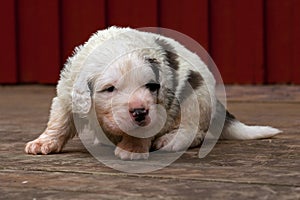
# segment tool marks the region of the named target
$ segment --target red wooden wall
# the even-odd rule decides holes
[[[5,1],[0,1],[0,44],[3,46],[0,49],[0,81],[4,83],[15,83],[18,81],[17,74],[17,68],[16,35],[16,17],[15,2],[7,0]]]
[[[149,0],[145,1],[139,0],[0,0],[0,42],[1,46],[0,51],[0,83],[55,83],[58,79],[60,71],[67,57],[71,55],[74,48],[88,39],[91,34],[97,30],[105,28],[112,25],[138,27],[161,27],[173,29],[188,35],[197,41],[208,50],[218,67],[225,83],[255,84],[270,83],[300,83],[300,32],[300,0],[294,0]]]

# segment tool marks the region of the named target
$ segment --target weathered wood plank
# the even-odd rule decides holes
[[[260,86],[242,85],[244,86],[238,85],[233,85],[229,86],[226,86],[227,97],[229,101],[252,102],[276,102],[280,103],[285,102],[300,102],[300,87],[295,85],[276,85]]]
[[[174,179],[150,178],[146,177],[140,178],[125,176],[97,175],[93,174],[49,172],[3,171],[0,174],[1,179],[0,188],[5,194],[7,198],[15,197],[23,197],[24,192],[29,199],[46,197],[62,199],[70,198],[75,199],[89,198],[94,199],[104,198],[107,199],[114,199],[118,198],[127,199],[197,199],[205,197],[207,199],[243,199],[250,198],[259,199],[263,197],[271,199],[291,199],[297,195],[297,188],[282,186],[274,186],[255,184],[241,184],[218,182]]]
[[[90,155],[81,143],[80,139],[76,138],[67,145],[63,153],[44,156],[40,155],[36,156],[26,155],[23,151],[25,143],[37,137],[45,127],[48,117],[51,99],[55,94],[54,87],[44,86],[8,86],[0,88],[0,199],[38,199],[43,198],[54,199],[118,199],[122,198],[133,199],[200,199],[249,199],[300,199],[300,139],[299,135],[300,103],[300,90],[297,86],[251,87],[229,86],[229,100],[228,107],[239,119],[250,124],[260,124],[271,125],[283,130],[283,133],[271,139],[247,141],[219,141],[210,154],[202,160],[197,158],[198,148],[189,150],[179,159],[168,167],[151,173],[137,174],[128,174],[111,169],[103,165]],[[285,100],[281,98],[281,94],[291,98],[291,100]]]

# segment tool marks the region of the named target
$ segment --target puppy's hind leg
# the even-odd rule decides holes
[[[42,154],[57,153],[61,151],[66,142],[76,134],[76,131],[74,127],[72,113],[67,106],[62,104],[61,100],[57,97],[53,99],[51,109],[50,118],[45,131],[36,139],[32,141],[27,143],[25,148],[25,152],[29,154]]]
[[[194,135],[189,133],[191,132],[191,131],[184,129],[176,129],[156,139],[153,144],[153,148],[157,150],[160,149],[164,151],[175,152],[185,150],[190,147],[194,140]]]

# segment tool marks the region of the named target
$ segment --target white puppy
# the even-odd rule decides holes
[[[223,127],[221,138],[230,139],[252,139],[270,137],[280,132],[277,128],[256,126],[248,126],[235,119],[215,97],[215,81],[213,76],[206,66],[197,55],[191,52],[174,40],[157,34],[142,32],[128,28],[120,28],[112,27],[106,30],[99,31],[90,38],[86,44],[77,48],[74,55],[70,58],[66,64],[57,87],[57,96],[53,100],[50,117],[46,130],[36,139],[26,144],[25,151],[30,154],[46,154],[60,152],[68,140],[77,134],[73,118],[74,114],[78,114],[83,118],[88,115],[94,102],[97,119],[102,129],[110,140],[116,144],[115,155],[123,159],[148,159],[150,148],[171,151],[179,151],[191,147],[199,145],[212,124],[220,122],[219,118],[224,114],[224,124],[218,124]]]

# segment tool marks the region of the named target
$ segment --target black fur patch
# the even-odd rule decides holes
[[[92,80],[89,80],[87,83],[89,91],[90,91],[90,96],[92,97],[94,93],[94,84]]]
[[[166,109],[169,110],[173,105],[174,107],[176,102],[175,94],[175,90],[173,89],[167,89],[166,94],[166,98],[167,96],[166,100],[168,100],[168,101],[166,105]]]
[[[214,118],[212,119],[211,128],[211,133],[214,134],[219,133],[223,130],[227,129],[228,127],[229,126],[235,122],[236,120],[235,116],[228,112],[222,103],[218,100],[217,101],[216,108],[216,112]],[[225,121],[223,121],[224,119],[224,113],[225,115]]]
[[[177,61],[178,55],[171,51],[166,51],[166,54],[167,60],[169,63],[169,65],[172,69],[177,70],[178,70],[179,66],[179,62]]]
[[[179,62],[177,60],[178,56],[173,46],[166,41],[162,39],[156,39],[156,43],[160,46],[162,47],[162,48],[165,52],[166,60],[169,64],[170,67],[175,70],[178,70],[179,66]]]
[[[199,74],[201,73],[190,70],[187,76],[187,78],[185,82],[186,83],[181,90],[181,92],[178,97],[180,103],[184,101],[184,99],[188,98],[188,96],[192,94],[193,90],[197,89],[199,87],[203,84],[203,77]]]
[[[178,59],[177,61],[178,56],[173,46],[163,39],[158,38],[157,37],[156,42],[164,51],[165,60],[168,66],[172,69],[171,71],[172,75],[172,79],[169,81],[172,81],[172,88],[169,88],[167,93],[168,99],[169,100],[166,106],[167,106],[166,109],[170,109],[176,102],[175,95],[178,84],[178,76],[177,71],[179,68],[179,64]]]
[[[235,116],[229,112],[228,111],[227,109],[226,111],[226,121],[231,122],[235,121]]]
[[[237,118],[236,120],[235,116],[228,112],[228,110],[226,110],[226,114],[223,128],[222,132],[232,125],[236,122],[237,122]]]
[[[158,82],[159,82],[159,71],[160,63],[154,58],[149,58],[145,59],[150,63],[150,66],[155,75],[155,81]]]
[[[174,99],[175,99],[175,95],[177,89],[178,83],[178,76],[176,71],[174,70],[170,71],[172,72],[172,80],[169,81],[172,81],[172,86],[174,87],[170,88],[170,91],[169,92],[173,94],[175,94],[170,97],[172,97],[170,100],[170,101],[168,105],[168,108],[170,108],[173,103]]]
[[[189,73],[187,81],[188,81],[191,86],[194,90],[196,89],[203,84],[203,80],[204,81],[202,76],[201,76],[199,72],[194,71],[190,70]]]

